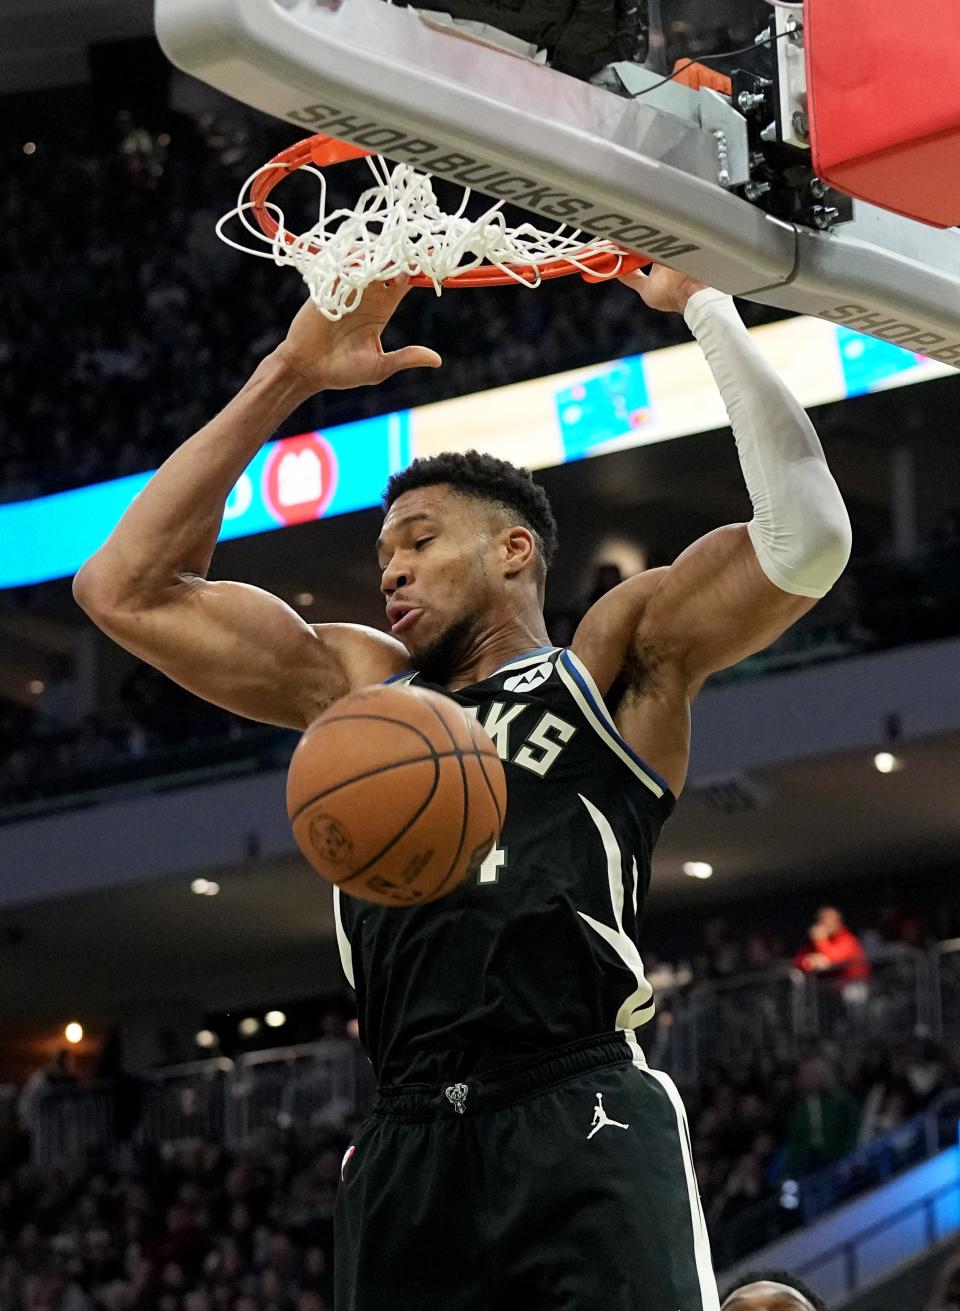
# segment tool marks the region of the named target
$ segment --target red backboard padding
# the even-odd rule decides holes
[[[847,194],[937,227],[960,226],[960,0],[805,0],[804,17],[812,160],[817,175]]]

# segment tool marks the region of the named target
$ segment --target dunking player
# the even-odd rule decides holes
[[[278,599],[241,583],[205,580],[227,495],[256,451],[295,406],[316,391],[377,383],[399,369],[440,364],[435,353],[417,345],[384,355],[379,336],[407,289],[374,284],[355,313],[332,325],[309,304],[228,407],[170,457],[74,583],[77,600],[112,638],[202,697],[250,718],[300,728],[350,690],[391,678],[439,686],[481,719],[505,762],[510,800],[501,844],[474,878],[442,901],[411,909],[386,909],[338,897],[336,928],[345,970],[357,989],[362,1034],[382,1087],[377,1106],[344,1159],[337,1214],[336,1311],[719,1311],[681,1101],[669,1077],[647,1068],[634,1031],[652,1016],[653,1003],[636,943],[655,842],[686,780],[691,703],[708,675],[767,646],[832,586],[849,558],[850,528],[842,501],[806,414],[757,354],[729,298],[662,267],[624,279],[655,310],[682,312],[707,356],[730,415],[755,517],[708,533],[667,566],[630,578],[591,607],[567,651],[549,646],[542,613],[545,574],[557,541],[548,499],[523,470],[482,455],[444,455],[416,463],[390,481],[378,551],[390,635],[348,624],[308,625]],[[613,721],[602,699],[617,678],[626,686]]]

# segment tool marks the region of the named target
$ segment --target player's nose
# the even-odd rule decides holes
[[[396,566],[392,562],[387,565],[382,574],[380,588],[382,593],[389,597],[394,592],[408,585],[411,580],[409,570]]]

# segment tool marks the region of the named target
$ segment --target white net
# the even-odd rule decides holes
[[[362,194],[355,207],[327,211],[327,185],[322,171],[307,164],[300,167],[321,181],[317,222],[300,234],[287,231],[283,210],[271,200],[264,205],[279,226],[273,238],[266,235],[248,215],[255,203],[247,198],[252,184],[268,168],[286,169],[287,165],[270,163],[246,179],[236,206],[216,224],[217,235],[235,249],[293,267],[300,273],[317,308],[333,321],[356,309],[367,285],[401,276],[426,275],[439,295],[444,279],[488,262],[523,286],[534,287],[540,284],[540,266],[563,258],[583,273],[591,270],[582,262],[585,255],[609,252],[623,259],[622,248],[612,241],[585,238],[581,232],[562,225],[547,232],[528,222],[509,227],[502,211],[504,201],[495,202],[476,220],[464,214],[472,192],[467,189],[455,214],[446,214],[437,201],[430,176],[401,163],[391,166],[380,156],[365,157],[376,183]],[[225,233],[224,226],[235,217],[260,245],[238,243]]]

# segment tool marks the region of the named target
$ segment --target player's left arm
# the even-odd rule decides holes
[[[679,668],[693,693],[709,675],[765,648],[824,596],[840,576],[850,556],[851,534],[849,517],[814,428],[801,405],[759,353],[729,297],[669,271],[657,269],[655,277],[628,278],[650,304],[680,309],[706,356],[726,406],[754,513],[750,523],[723,526],[698,539],[663,573],[643,605],[635,636],[637,645]]]
[[[597,602],[579,627],[573,645],[604,693],[622,671],[632,695],[620,715],[629,719],[628,738],[678,790],[686,774],[690,704],[709,675],[767,647],[817,602],[839,578],[850,556],[850,520],[817,436],[803,408],[759,354],[730,298],[669,270],[657,267],[652,275],[634,274],[624,278],[652,308],[681,311],[703,350],[726,405],[755,516],[748,524],[730,524],[706,534],[684,551],[670,567],[651,570],[625,582]]]

